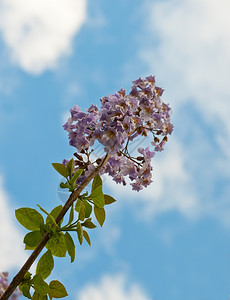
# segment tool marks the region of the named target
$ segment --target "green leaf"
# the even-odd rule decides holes
[[[66,249],[65,239],[63,234],[55,234],[55,235],[51,237],[49,241],[47,242],[46,247],[48,249],[50,249],[53,255],[59,257],[65,257],[66,255],[67,247]]]
[[[103,208],[105,203],[103,191],[102,193],[102,187],[101,185],[97,187],[93,190],[93,192],[87,197],[91,199],[92,199],[94,204],[99,207],[102,208]]]
[[[28,283],[23,283],[19,285],[19,288],[23,295],[24,296],[27,298],[31,299],[30,288],[30,284]]]
[[[23,242],[29,247],[36,247],[38,245],[41,240],[43,235],[42,234],[40,231],[34,231],[27,233],[24,238],[24,241]]]
[[[38,262],[36,269],[36,274],[40,274],[44,280],[45,279],[46,279],[51,273],[54,267],[54,260],[52,255],[51,250],[48,250],[42,255]]]
[[[70,177],[71,179],[75,166],[75,164],[73,158],[72,158],[67,165],[68,174]]]
[[[35,291],[32,297],[32,300],[40,300],[40,298],[39,294]]]
[[[68,182],[63,183],[65,182],[61,182],[60,184],[60,188],[65,189],[66,188],[70,188],[70,186]]]
[[[83,223],[81,225],[87,228],[92,229],[96,228],[97,227],[91,220],[91,218],[88,219]]]
[[[81,245],[83,241],[83,229],[80,223],[81,222],[78,222],[76,228],[77,233],[79,242],[80,244]]]
[[[50,224],[54,223],[53,221],[55,221],[55,223],[56,225],[56,222],[55,220],[59,214],[62,209],[62,205],[58,205],[60,206],[55,207],[50,213],[47,217],[46,220],[46,224]],[[59,223],[61,224],[63,220]]]
[[[41,224],[44,224],[44,220],[42,216],[37,210],[25,207],[24,208],[20,208],[16,210],[15,211],[15,215],[19,223],[27,229],[30,230],[39,230]]]
[[[69,254],[71,259],[71,264],[75,259],[75,246],[73,240],[71,236],[67,231],[65,234],[65,240],[68,253]]]
[[[33,250],[37,247],[36,246],[32,247],[25,245],[24,251],[25,250]]]
[[[96,206],[94,206],[94,213],[97,220],[101,227],[102,227],[105,220],[105,212],[104,208],[100,208]]]
[[[48,300],[48,296],[46,295],[40,295],[35,291],[32,297],[32,300]]]
[[[40,295],[35,291],[33,295],[32,300],[48,300],[48,296],[46,295]]]
[[[85,217],[85,206],[83,202],[81,200],[81,202],[78,218],[80,219],[78,220],[84,221]]]
[[[81,199],[78,198],[76,203],[75,206],[75,211],[79,213],[81,205],[81,201],[82,203]]]
[[[104,194],[105,205],[108,205],[113,203],[117,201],[112,197],[112,196]]]
[[[49,291],[49,287],[47,283],[45,282],[40,274],[36,274],[33,278],[32,280],[33,286],[35,290],[38,294],[43,296],[47,295],[48,291]]]
[[[43,212],[48,216],[50,217],[50,219],[55,226],[56,228],[58,226],[53,216],[49,213],[43,208],[38,204],[37,205],[41,210]]]
[[[83,235],[85,239],[89,245],[90,246],[91,246],[91,242],[88,234],[84,229],[83,231]]]
[[[49,294],[51,298],[62,298],[68,296],[67,292],[63,284],[57,280],[54,280],[50,282],[49,287]]]
[[[72,204],[70,211],[68,224],[66,226],[70,225],[72,222],[74,218],[74,209]]]
[[[92,206],[86,201],[82,202],[84,203],[85,209],[85,218],[89,218],[92,212]]]
[[[60,163],[52,163],[52,165],[57,172],[64,177],[67,178],[69,174],[68,171],[67,167]]]
[[[32,272],[31,274],[28,270],[24,276],[24,280],[30,280],[31,278]]]
[[[71,179],[71,184],[74,188],[75,187],[75,183],[78,178],[79,178],[83,171],[83,169],[78,169],[73,175]]]
[[[102,181],[99,175],[96,175],[93,180],[91,191],[91,194],[97,187],[102,186]]]

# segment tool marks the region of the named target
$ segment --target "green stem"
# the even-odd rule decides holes
[[[67,226],[64,226],[58,229],[57,231],[65,231],[69,229],[70,227],[70,229],[74,227],[77,223],[79,220],[78,218],[78,220],[71,224]]]

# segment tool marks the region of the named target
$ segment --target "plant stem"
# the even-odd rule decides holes
[[[8,300],[9,298],[17,287],[22,281],[23,280],[26,273],[30,268],[46,244],[49,240],[49,234],[47,231],[43,236],[42,240],[31,254],[25,263],[20,270],[13,279],[8,287],[0,299],[3,300]],[[65,215],[74,202],[80,195],[80,194],[84,189],[90,182],[100,171],[107,162],[110,156],[107,154],[102,161],[100,165],[96,167],[96,168],[85,180],[76,190],[71,193],[69,197],[55,221],[58,223],[62,220]]]

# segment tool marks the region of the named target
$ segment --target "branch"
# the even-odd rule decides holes
[[[9,298],[17,287],[22,281],[23,280],[26,273],[30,268],[49,240],[49,234],[47,231],[43,236],[42,240],[41,241],[36,248],[29,257],[25,263],[20,270],[13,279],[8,287],[0,299],[3,300],[8,300]],[[84,189],[96,175],[97,175],[107,162],[110,157],[108,154],[107,154],[100,164],[85,180],[76,190],[71,193],[68,199],[56,219],[56,223],[59,223],[61,220],[65,215],[74,202],[79,197],[81,193]]]

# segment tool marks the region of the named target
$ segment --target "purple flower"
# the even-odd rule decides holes
[[[64,159],[63,159],[62,163],[64,166],[68,166],[66,165],[70,162],[68,160]]]
[[[167,135],[171,134],[173,130],[173,126],[170,119],[170,109],[169,105],[162,102],[161,97],[163,93],[163,89],[155,85],[155,76],[149,76],[145,78],[140,78],[134,81],[129,94],[123,88],[113,95],[101,98],[101,108],[99,109],[93,104],[84,113],[76,104],[71,110],[71,117],[63,127],[69,133],[70,145],[74,146],[78,152],[86,155],[87,163],[84,165],[92,167],[86,167],[85,173],[81,176],[87,176],[96,164],[97,160],[92,163],[89,159],[91,153],[95,142],[100,143],[104,148],[105,153],[109,154],[110,158],[101,173],[108,173],[118,183],[126,184],[125,177],[128,176],[132,183],[131,184],[134,190],[140,190],[148,185],[152,182],[151,177],[151,160],[154,156],[156,151],[162,151],[164,146],[167,141]],[[155,147],[152,152],[149,148],[138,148],[138,152],[142,155],[138,157],[132,157],[128,150],[131,143],[139,136],[149,136],[152,135],[152,140],[151,144]],[[79,167],[82,162],[75,164]]]
[[[143,188],[140,182],[134,182],[136,183],[131,183],[132,189],[136,191],[139,191],[143,189]]]
[[[70,111],[72,119],[75,121],[79,119],[82,119],[86,114],[82,112],[78,105],[75,105]]]
[[[149,145],[146,149],[142,148],[138,148],[138,152],[143,155],[144,159],[147,160],[151,160],[151,158],[153,158],[155,154],[154,152],[149,150]]]

